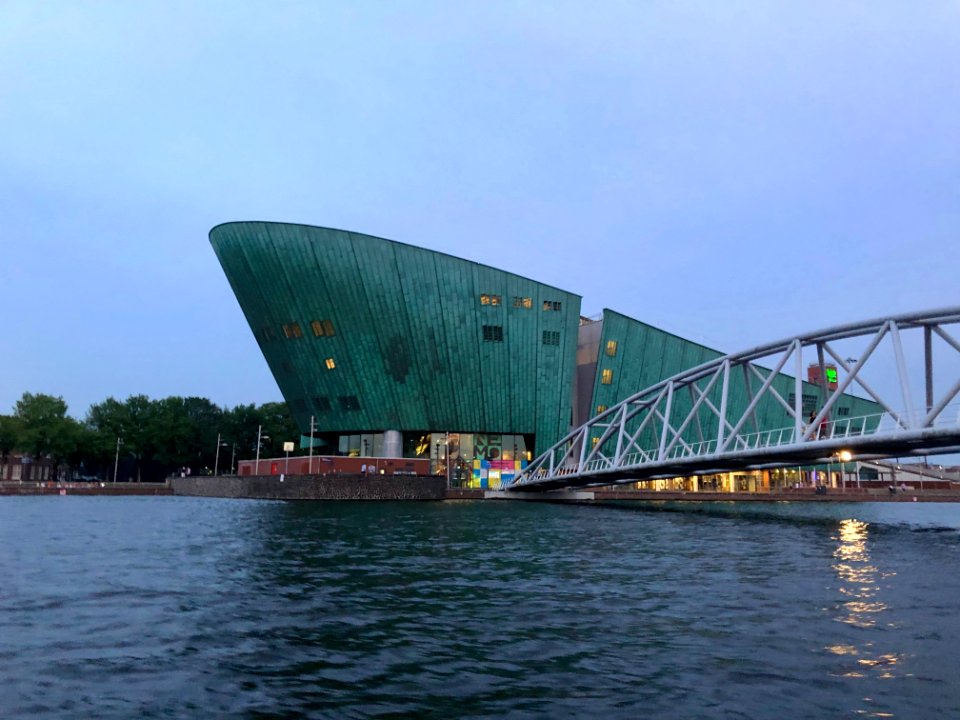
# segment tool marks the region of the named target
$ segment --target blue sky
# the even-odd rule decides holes
[[[585,315],[611,308],[716,348],[732,351],[839,322],[957,304],[960,204],[960,5],[954,2],[899,3],[455,2],[5,2],[0,5],[0,251],[0,412],[8,412],[24,390],[62,395],[77,418],[105,397],[199,395],[225,406],[282,399],[206,239],[211,226],[231,220],[275,220],[345,228],[437,249],[535,278],[583,295]]]

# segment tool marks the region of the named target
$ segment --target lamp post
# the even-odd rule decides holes
[[[837,453],[837,456],[840,462],[840,470],[843,488],[843,492],[845,492],[845,471],[844,464],[850,461],[853,455],[847,450],[842,450]],[[857,481],[859,491],[859,474],[858,472]]]
[[[258,431],[256,453],[256,466],[255,473],[259,476],[259,463],[261,447],[263,440],[269,440],[270,436],[262,433],[262,425],[258,425]]]
[[[217,476],[218,472],[218,468],[220,449],[222,447],[226,447],[227,443],[221,441],[221,433],[218,433],[217,444],[215,459],[214,476]]]
[[[236,473],[235,458],[236,442],[232,443],[231,462],[231,474],[235,475]]]
[[[118,466],[119,454],[119,450],[122,443],[122,439],[118,435],[117,440],[115,459],[114,478],[114,483],[118,482],[117,481]]]

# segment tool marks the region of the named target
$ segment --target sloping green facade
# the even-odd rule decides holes
[[[320,432],[437,431],[535,434],[538,454],[569,431],[572,380],[581,297],[489,266],[385,239],[340,230],[280,223],[238,222],[218,226],[210,232],[210,241],[281,391],[303,433],[308,432],[312,415]]]
[[[598,356],[593,388],[591,416],[671,376],[724,355],[720,352],[682,338],[606,308],[603,313]],[[784,407],[771,398],[765,396],[755,408],[756,430],[776,429],[791,426],[794,422]],[[837,402],[835,411],[839,417],[860,417],[880,411],[876,403],[850,395],[843,395]],[[743,375],[732,375],[728,402],[731,415],[743,414],[750,402],[751,397]],[[820,386],[803,381],[804,416],[813,409],[820,410],[825,402]],[[794,378],[781,372],[772,385],[782,397],[792,404],[795,391]],[[688,395],[678,394],[673,399],[676,416],[684,416],[692,407],[693,401]],[[700,425],[703,431],[715,435],[718,429],[714,418],[713,424]],[[718,406],[721,387],[716,384],[710,396]],[[696,442],[695,429],[691,426],[683,439]],[[758,391],[762,382],[752,377],[753,391]],[[656,445],[656,437],[645,438],[647,444]],[[604,371],[609,371],[608,377],[604,378]]]

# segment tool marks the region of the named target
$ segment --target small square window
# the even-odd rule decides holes
[[[552,331],[546,330],[542,332],[542,344],[546,345],[550,345],[557,346],[560,344],[560,335],[559,331]]]
[[[331,320],[323,320],[322,322],[323,326],[326,336],[333,336],[336,334]]]
[[[499,325],[485,325],[482,327],[483,333],[483,340],[489,342],[503,342],[503,327]]]
[[[543,301],[543,311],[561,311],[561,301],[548,301]]]
[[[617,341],[613,340],[608,340],[605,351],[608,356],[612,357],[616,355],[618,345]]]
[[[603,369],[601,375],[601,384],[608,385],[612,384],[613,378],[613,369]]]
[[[357,396],[339,396],[338,400],[343,410],[360,410],[360,405]]]
[[[837,415],[842,417],[849,416],[850,412],[850,407],[837,407]]]
[[[528,309],[532,307],[532,298],[528,297],[515,296],[513,299],[513,308],[523,308]]]
[[[596,411],[597,414],[601,414],[607,410],[607,406],[602,404],[597,406]]]
[[[599,437],[592,437],[592,445],[595,446],[597,445],[600,439]]]
[[[502,301],[502,297],[500,295],[492,294],[488,294],[484,293],[486,294],[481,294],[480,299],[481,305],[486,305],[497,306],[501,305]]]
[[[335,369],[336,365],[334,359],[332,358],[327,358],[325,361],[325,365],[328,370],[330,370]]]
[[[289,339],[293,339],[302,337],[302,329],[298,323],[294,322],[295,323],[283,324],[282,329],[285,337]]]

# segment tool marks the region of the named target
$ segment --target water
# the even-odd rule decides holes
[[[960,713],[960,505],[657,505],[655,509],[508,503],[288,503],[177,498],[39,497],[0,499],[0,717],[501,717],[746,718],[957,717]]]

